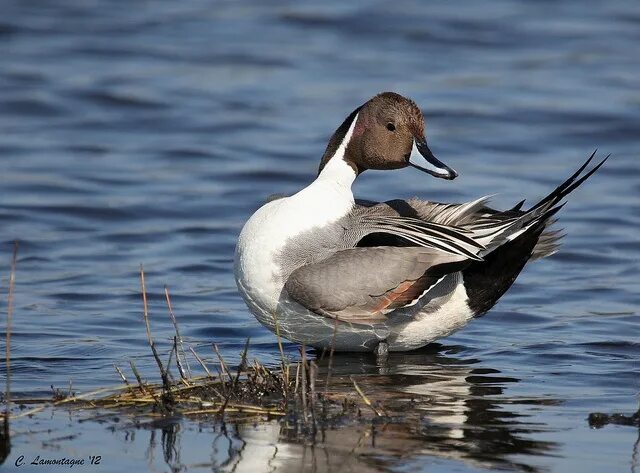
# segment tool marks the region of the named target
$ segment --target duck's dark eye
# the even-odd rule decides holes
[[[388,123],[386,126],[386,127],[389,131],[393,131],[392,132],[396,130],[396,128],[394,124],[392,123]]]

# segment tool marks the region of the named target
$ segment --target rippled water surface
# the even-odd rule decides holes
[[[253,319],[237,293],[232,274],[233,249],[242,224],[270,193],[292,193],[312,180],[328,137],[350,111],[379,91],[393,90],[412,97],[425,111],[432,150],[462,174],[455,182],[438,181],[413,170],[365,173],[354,186],[358,197],[379,200],[414,196],[459,202],[495,192],[494,205],[504,207],[543,196],[596,148],[614,156],[571,200],[560,216],[567,234],[560,254],[529,266],[492,312],[439,344],[416,353],[392,356],[384,366],[367,357],[342,355],[335,360],[338,373],[355,375],[373,398],[415,397],[416,406],[406,429],[381,430],[373,437],[356,425],[334,430],[314,449],[289,440],[278,424],[230,427],[224,436],[217,425],[182,420],[161,424],[74,422],[74,414],[59,412],[16,424],[9,468],[20,454],[102,454],[104,472],[130,468],[254,471],[473,471],[485,469],[576,471],[638,471],[638,430],[630,427],[589,428],[586,418],[591,411],[632,413],[637,407],[639,360],[640,154],[640,5],[637,1],[513,2],[216,2],[36,1],[6,0],[0,12],[0,264],[2,293],[6,293],[12,241],[20,239],[12,348],[14,396],[41,396],[70,382],[78,393],[119,382],[112,363],[124,366],[132,359],[149,378],[155,373],[142,326],[138,268],[144,262],[150,294],[153,330],[163,351],[174,333],[163,302],[163,285],[168,285],[185,338],[206,357],[212,357],[209,342],[216,341],[229,359],[235,361],[247,337],[252,337],[251,354],[268,363],[279,359],[276,338]],[[294,357],[297,346],[284,347]]]

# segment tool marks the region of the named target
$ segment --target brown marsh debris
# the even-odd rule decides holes
[[[324,389],[320,389],[319,370],[315,361],[308,359],[304,346],[300,349],[301,359],[295,362],[286,358],[278,331],[278,344],[281,357],[280,364],[275,368],[266,366],[256,359],[249,361],[250,339],[246,340],[239,365],[234,369],[226,363],[217,345],[212,343],[211,349],[218,362],[214,365],[208,365],[192,346],[185,348],[168,289],[163,290],[175,333],[170,353],[161,358],[152,334],[144,270],[141,265],[140,280],[142,303],[142,316],[148,343],[158,369],[160,382],[146,382],[133,362],[129,362],[132,376],[128,376],[120,366],[113,364],[121,384],[75,395],[70,385],[68,390],[51,387],[53,394],[52,399],[21,399],[19,404],[33,406],[11,416],[15,418],[29,416],[53,406],[63,406],[68,409],[101,409],[126,411],[135,416],[172,416],[203,417],[212,416],[225,421],[257,421],[276,418],[286,418],[287,422],[295,424],[300,433],[316,434],[319,424],[326,425],[345,419],[366,420],[359,407],[370,409],[371,417],[381,417],[384,411],[369,400],[361,387],[352,379],[354,391],[336,393],[329,390],[330,370],[323,381]],[[192,356],[191,361],[200,365],[205,375],[193,375],[188,354]],[[7,424],[9,415],[5,414],[4,419]]]

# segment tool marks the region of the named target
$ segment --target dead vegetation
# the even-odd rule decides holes
[[[329,391],[333,351],[329,351],[329,371],[321,381],[316,361],[308,359],[304,345],[300,350],[300,357],[296,362],[287,358],[278,332],[278,345],[281,359],[278,367],[269,367],[254,359],[249,362],[250,342],[247,338],[237,368],[229,367],[216,343],[211,343],[209,357],[215,356],[216,362],[205,362],[192,346],[185,347],[168,290],[165,286],[164,293],[167,307],[175,332],[169,354],[161,357],[152,334],[144,269],[140,267],[142,316],[148,344],[158,369],[159,382],[146,382],[133,361],[129,361],[130,375],[120,366],[114,364],[114,370],[123,383],[80,394],[74,393],[71,384],[68,389],[52,388],[52,398],[19,399],[22,411],[10,415],[14,418],[31,416],[50,407],[63,407],[74,410],[113,410],[119,413],[127,412],[135,416],[173,416],[200,417],[211,416],[224,421],[256,421],[275,418],[285,418],[290,428],[304,434],[316,434],[320,425],[327,425],[345,417],[365,419],[358,406],[368,406],[374,418],[383,416],[382,409],[374,405],[356,382],[352,380],[354,391],[338,393]],[[204,375],[193,375],[192,366],[201,366]],[[8,401],[4,420],[8,431],[9,405]],[[7,348],[7,363],[11,357]]]

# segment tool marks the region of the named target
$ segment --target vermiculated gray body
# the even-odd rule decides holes
[[[290,340],[321,348],[333,347],[338,350],[371,351],[383,340],[391,351],[412,350],[449,334],[490,309],[511,285],[527,262],[553,254],[558,248],[559,233],[547,229],[562,206],[561,200],[594,173],[605,161],[583,174],[594,155],[573,175],[545,198],[527,210],[522,210],[524,201],[504,212],[487,207],[487,197],[463,204],[448,204],[423,201],[419,199],[395,200],[384,203],[356,202],[351,191],[351,183],[364,168],[391,169],[406,166],[412,142],[411,161],[415,154],[424,156],[432,167],[415,166],[438,177],[453,179],[457,174],[436,159],[425,144],[421,114],[414,104],[399,96],[382,94],[371,101],[353,112],[338,129],[330,141],[316,180],[295,195],[270,201],[253,215],[242,230],[236,251],[235,274],[240,292],[251,310],[262,324]]]

